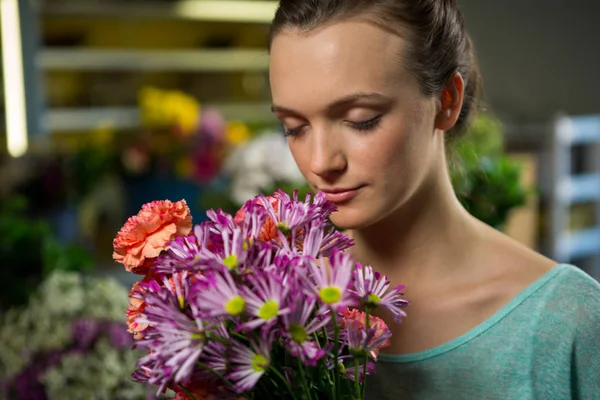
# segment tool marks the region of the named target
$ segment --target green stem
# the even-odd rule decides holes
[[[334,399],[340,399],[340,370],[338,358],[339,348],[339,327],[337,322],[336,313],[333,309],[332,312],[332,316],[334,328],[334,381],[335,387],[334,391],[335,395],[334,394]]]
[[[276,368],[271,367],[270,370],[278,377],[287,389],[291,395],[292,399],[296,400],[296,398],[295,394],[292,389],[287,380]]]
[[[358,356],[354,358],[355,372],[355,387],[357,398],[357,400],[361,400],[362,398],[362,391],[361,386],[359,382],[359,368],[360,368]]]
[[[369,358],[368,353],[368,351],[365,355],[364,360],[363,372],[362,393],[362,397],[360,398],[364,398],[366,384],[367,378],[367,372],[368,358]],[[365,313],[366,315],[365,324],[367,332],[368,331],[370,327],[370,307],[366,307]]]
[[[212,368],[201,362],[198,362],[197,365],[202,368],[212,373],[223,381],[227,386],[232,387],[233,387],[233,383],[226,378],[221,374]]]
[[[326,377],[328,382],[331,386],[333,389],[334,382],[333,382],[329,373],[325,374]],[[322,331],[325,339],[327,342],[328,336],[325,328],[322,328]],[[319,345],[319,348],[322,349],[322,347],[319,341],[318,335],[317,335],[315,331],[314,335],[316,340]],[[332,394],[335,398],[335,393],[333,393]]]
[[[305,369],[303,364],[299,357],[298,359],[297,357],[298,369],[299,367],[299,372],[301,375],[302,384],[309,400],[313,400],[306,380]]]
[[[265,384],[263,379],[260,379],[258,382],[259,389],[262,389],[259,391],[254,391],[250,392],[254,398],[255,393],[257,395],[266,396],[269,400],[273,398],[271,395],[271,390],[269,390]],[[266,397],[262,397],[260,398],[264,398]]]
[[[181,385],[179,385],[185,393],[187,397],[188,397],[192,400],[196,400],[195,396],[191,393],[188,389]]]
[[[249,340],[248,337],[247,337],[236,332],[230,332],[230,333],[232,336],[242,340],[247,341]]]

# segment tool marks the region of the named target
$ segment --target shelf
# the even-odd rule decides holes
[[[122,1],[116,2],[104,1],[52,1],[46,0],[40,10],[43,15],[52,16],[112,17],[126,19],[152,18],[157,19],[181,19],[226,22],[240,22],[269,24],[274,16],[278,1],[244,1],[222,0],[211,1],[207,0],[185,0],[167,3],[163,1],[138,1],[129,3]]]
[[[139,128],[139,110],[135,107],[123,107],[121,108],[76,108],[50,109],[46,112],[44,124],[48,132],[76,132],[89,131],[104,125],[109,125],[115,129],[125,130]],[[253,123],[276,122],[275,118],[270,110],[270,103],[239,103],[220,104],[216,103],[211,105],[218,108],[227,120],[241,120],[247,123]],[[212,104],[206,104],[206,108]]]
[[[90,49],[68,48],[70,49],[46,49],[42,50],[38,60],[39,65],[42,69],[49,70],[108,71],[106,70],[157,71],[190,72],[262,72],[267,71],[269,58],[266,50],[237,49],[231,50],[177,50],[159,51]]]
[[[587,257],[595,255],[600,255],[600,228],[591,228],[578,231],[566,233],[561,236],[561,240],[559,244],[559,248],[560,254],[565,255],[568,260]]]
[[[589,173],[591,174],[572,175],[566,178],[557,185],[557,196],[566,204],[575,204],[589,202],[600,202],[600,173]]]

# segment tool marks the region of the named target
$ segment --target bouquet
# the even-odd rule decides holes
[[[55,271],[46,278],[32,297],[26,307],[14,307],[0,317],[0,341],[2,348],[0,355],[0,399],[39,400],[85,399],[90,400],[110,399],[115,400],[137,399],[141,400],[147,398],[148,386],[136,384],[128,376],[142,353],[130,351],[133,341],[122,318],[123,308],[127,307],[127,289],[112,279],[87,277],[77,272]]]
[[[373,271],[372,267],[357,264],[346,250],[353,242],[329,223],[329,216],[336,209],[321,193],[302,201],[279,190],[269,197],[260,195],[246,203],[234,216],[215,209],[207,212],[208,220],[193,227],[189,209],[185,202],[158,201],[144,205],[139,214],[130,218],[114,240],[114,258],[128,270],[145,276],[131,289],[128,322],[138,348],[146,349],[147,354],[138,361],[133,377],[135,381],[158,386],[158,394],[171,388],[179,399],[351,399],[363,399],[367,376],[373,373],[379,349],[389,344],[390,330],[382,320],[372,315],[372,310],[378,307],[387,308],[399,323],[406,314],[402,309],[409,303],[402,298],[403,286],[392,287],[386,277]]]

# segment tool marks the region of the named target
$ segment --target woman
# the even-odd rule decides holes
[[[600,284],[575,267],[556,263],[530,250],[470,216],[459,203],[453,191],[446,166],[446,142],[461,133],[474,106],[479,78],[475,59],[456,1],[450,0],[282,0],[272,26],[270,75],[274,113],[283,123],[294,158],[313,190],[324,192],[339,208],[333,219],[338,226],[348,229],[356,244],[352,250],[358,261],[372,265],[395,283],[407,285],[406,296],[411,302],[406,320],[398,326],[387,315],[383,315],[393,332],[392,343],[380,357],[368,394],[372,399],[600,399]]]

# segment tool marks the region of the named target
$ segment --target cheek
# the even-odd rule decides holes
[[[309,166],[310,164],[310,153],[308,149],[304,149],[301,142],[291,139],[293,140],[288,139],[288,145],[295,161],[300,171],[307,180],[310,170]]]
[[[365,151],[365,163],[359,167],[371,172],[387,191],[409,186],[418,180],[419,175],[426,169],[427,158],[424,149],[426,145],[420,136],[427,134],[407,126],[403,127],[396,125],[396,129],[379,132],[380,137],[371,141],[369,147],[369,151]]]

